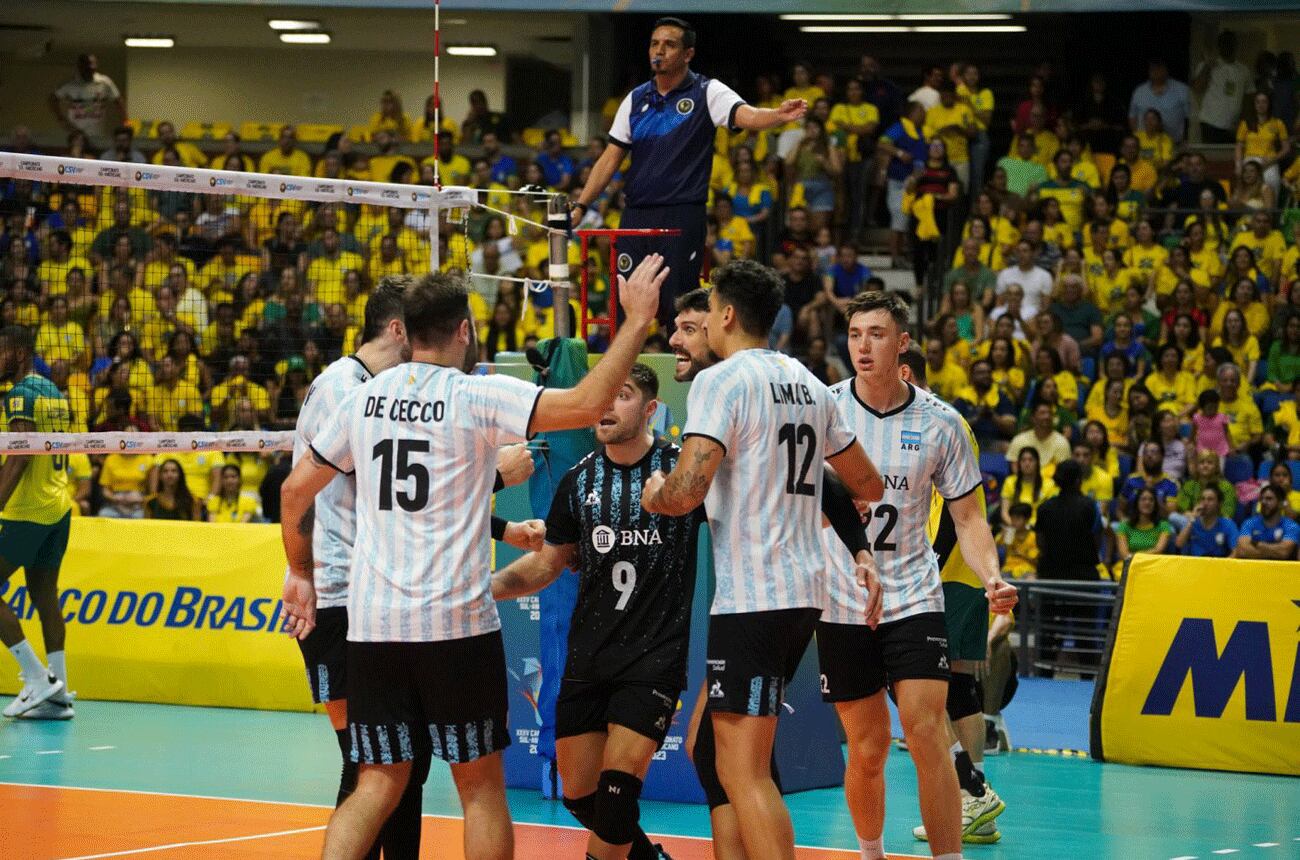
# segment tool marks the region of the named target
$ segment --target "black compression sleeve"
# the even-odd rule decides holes
[[[499,470],[496,474],[493,490],[494,494],[505,488],[504,480]]]
[[[837,477],[824,470],[822,492],[822,513],[826,516],[837,535],[853,556],[860,550],[869,550],[868,544],[860,515],[846,486]]]
[[[494,540],[500,541],[504,540],[506,528],[508,524],[506,520],[496,516],[491,516],[491,535]]]

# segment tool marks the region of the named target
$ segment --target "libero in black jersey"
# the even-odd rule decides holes
[[[673,469],[681,450],[654,438],[647,428],[657,406],[658,379],[650,368],[637,364],[611,407],[595,428],[597,441],[606,447],[582,459],[559,483],[546,524],[546,547],[517,560],[493,576],[493,595],[498,599],[515,598],[544,588],[567,567],[580,574],[579,593],[570,628],[567,661],[556,707],[557,759],[568,809],[589,831],[588,856],[656,860],[664,855],[639,828],[639,799],[644,775],[670,727],[686,677],[698,531],[704,520],[702,508],[680,516],[649,515],[641,507],[641,489],[653,473]]]

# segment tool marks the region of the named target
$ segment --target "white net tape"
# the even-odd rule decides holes
[[[0,176],[19,180],[61,182],[83,185],[130,187],[188,193],[244,195],[258,197],[352,204],[370,204],[409,209],[443,209],[476,205],[477,192],[467,187],[449,186],[438,189],[423,186],[348,180],[339,180],[234,171],[155,165],[0,152]]]
[[[291,451],[293,446],[293,431],[161,432],[110,432],[93,433],[0,433],[0,455],[36,455],[80,453],[91,454],[125,453],[138,454],[204,450],[228,452]]]

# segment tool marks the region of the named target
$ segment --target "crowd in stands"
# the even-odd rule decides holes
[[[849,374],[842,307],[858,292],[886,284],[860,257],[873,225],[888,229],[890,267],[913,269],[930,384],[967,417],[979,441],[1009,570],[1016,575],[1093,576],[1140,552],[1294,559],[1300,535],[1291,466],[1300,467],[1300,424],[1294,398],[1300,373],[1300,220],[1290,208],[1300,177],[1294,142],[1298,84],[1291,55],[1262,57],[1253,71],[1237,61],[1230,33],[1187,85],[1172,78],[1161,60],[1125,100],[1099,72],[1077,99],[1064,92],[1046,62],[1035,69],[1020,103],[1000,113],[974,64],[928,65],[915,87],[896,83],[869,55],[847,76],[799,62],[784,81],[764,74],[744,96],[760,107],[805,97],[811,108],[802,124],[762,133],[718,131],[710,193],[706,268],[742,256],[769,261],[786,279],[786,305],[772,334],[772,346],[796,354],[828,383]],[[382,275],[429,271],[436,231],[440,267],[544,281],[548,253],[539,192],[580,189],[607,143],[597,136],[581,151],[565,131],[522,129],[475,92],[463,121],[441,120],[434,157],[432,104],[414,121],[387,91],[365,129],[334,133],[310,154],[287,124],[273,147],[255,156],[233,131],[208,146],[181,139],[168,121],[152,124],[146,146],[123,124],[105,152],[95,152],[85,130],[70,126],[68,152],[84,157],[391,182],[472,185],[487,205],[433,225],[421,210],[15,182],[0,187],[0,320],[34,329],[40,368],[69,396],[77,429],[290,428],[312,378],[326,363],[353,349],[369,290]],[[76,475],[80,510],[122,516],[275,517],[278,458],[251,454],[135,459],[116,453]],[[551,291],[476,278],[472,298],[484,361],[554,334]],[[618,177],[584,215],[583,227],[618,227],[622,204]],[[608,293],[608,255],[594,253],[586,265],[595,313]],[[1076,514],[1092,510],[1096,533],[1080,529]],[[9,149],[34,151],[21,129]],[[600,350],[608,334],[595,328],[588,343]],[[647,349],[667,347],[661,332]]]

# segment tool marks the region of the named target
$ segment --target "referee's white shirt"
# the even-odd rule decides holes
[[[821,489],[824,459],[842,452],[854,442],[853,434],[836,410],[827,387],[797,361],[781,353],[762,349],[744,350],[700,373],[691,385],[684,437],[701,436],[717,441],[726,451],[705,500],[713,543],[716,589],[711,611],[714,615],[824,606],[826,557],[821,538]]]
[[[495,631],[501,626],[490,588],[491,568],[490,508],[499,446],[523,441],[542,388],[505,375],[469,376],[456,369],[423,363],[404,363],[382,373],[349,395],[334,417],[311,444],[318,455],[344,473],[356,473],[357,534],[348,602],[350,642],[424,642],[460,639]]]
[[[355,482],[351,475],[339,475],[318,494],[315,503],[315,519],[312,536],[313,574],[319,609],[347,606],[348,580],[356,531]],[[330,418],[336,414],[347,394],[373,377],[362,361],[354,356],[345,356],[330,364],[313,381],[299,413],[295,428],[293,458],[294,465],[307,453],[310,445]]]
[[[982,489],[982,479],[974,449],[957,411],[931,394],[908,384],[909,396],[903,405],[887,413],[876,412],[857,397],[853,377],[831,386],[833,403],[885,480],[883,499],[872,505],[872,514],[864,528],[882,581],[883,601],[882,624],[925,612],[943,612],[944,604],[939,565],[927,535],[933,489],[949,501]],[[866,594],[855,582],[853,559],[829,528],[823,538],[831,560],[827,598],[821,621],[845,624],[865,624]]]

